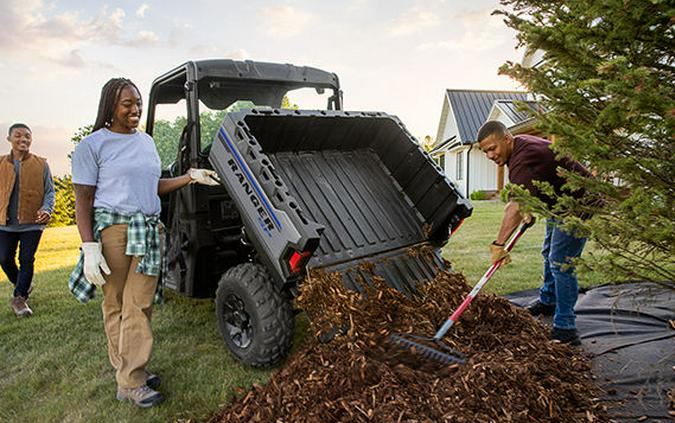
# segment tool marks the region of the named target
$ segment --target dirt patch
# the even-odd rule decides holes
[[[298,306],[306,311],[316,334],[340,327],[344,333],[328,344],[310,343],[288,360],[280,371],[274,375],[266,386],[255,386],[244,395],[233,399],[232,404],[211,417],[208,422],[557,422],[590,422],[607,421],[603,406],[596,400],[598,393],[590,375],[590,361],[577,349],[549,341],[546,329],[524,311],[495,296],[481,294],[444,339],[447,345],[467,355],[467,364],[440,365],[395,347],[387,341],[390,332],[410,332],[431,336],[468,292],[469,288],[461,274],[442,273],[432,282],[421,287],[418,297],[409,298],[390,288],[376,276],[372,286],[361,295],[344,289],[339,275],[314,272],[303,284]]]

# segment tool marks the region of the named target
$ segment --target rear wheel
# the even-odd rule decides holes
[[[294,329],[294,318],[290,302],[277,287],[263,265],[246,263],[229,268],[221,277],[216,295],[216,313],[221,334],[231,353],[240,361],[255,367],[268,367],[276,364],[288,355],[291,349]]]

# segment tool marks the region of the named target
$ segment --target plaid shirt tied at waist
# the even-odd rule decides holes
[[[147,216],[140,212],[133,214],[124,214],[97,207],[94,211],[94,239],[100,243],[101,233],[107,227],[118,224],[124,224],[128,225],[126,250],[125,254],[129,256],[142,256],[135,272],[150,276],[159,276],[161,267],[161,244],[164,238],[160,236],[160,227],[163,226],[158,216]],[[88,281],[84,274],[84,255],[81,251],[79,259],[69,278],[69,289],[79,302],[85,303],[94,298],[96,286]],[[162,283],[158,283],[157,290],[155,294],[155,303],[161,303],[163,296]]]

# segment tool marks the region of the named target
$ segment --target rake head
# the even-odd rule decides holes
[[[451,348],[439,341],[432,338],[409,334],[394,333],[390,335],[389,340],[398,347],[404,349],[420,356],[424,358],[432,360],[442,364],[450,364],[455,363],[462,364],[466,363],[466,356],[460,352]]]

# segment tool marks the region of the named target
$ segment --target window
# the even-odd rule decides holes
[[[463,179],[464,171],[464,159],[463,152],[460,152],[456,153],[456,180],[461,180]]]
[[[439,156],[438,154],[437,162],[444,173],[445,171],[445,154],[440,154]]]

